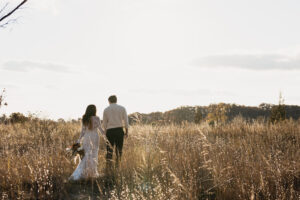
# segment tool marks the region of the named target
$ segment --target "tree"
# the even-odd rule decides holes
[[[230,110],[230,105],[228,104],[222,103],[218,103],[220,104],[213,104],[209,106],[209,112],[206,118],[206,120],[209,124],[213,125],[218,124],[223,124],[228,121],[228,116],[227,116]]]
[[[279,97],[279,101],[278,105],[271,106],[273,107],[271,109],[270,120],[273,124],[274,123],[285,120],[286,118],[286,112],[284,102],[284,97],[283,99],[282,94],[281,91]]]
[[[4,113],[0,118],[0,125],[2,123],[6,123],[8,119],[6,115]]]
[[[272,105],[267,103],[261,103],[259,106],[259,108],[266,111],[267,110],[271,110]]]
[[[195,108],[196,112],[195,110],[195,115],[194,122],[198,124],[202,122],[203,120],[203,115],[201,111],[201,108],[199,107],[197,107]]]
[[[9,119],[11,123],[23,123],[30,120],[29,119],[29,118],[25,116],[21,113],[17,112],[18,113],[12,113],[9,118],[11,119]]]
[[[2,105],[7,106],[8,105],[6,101],[5,103],[5,94],[6,90],[4,89],[3,89],[1,94],[0,95],[0,109]]]
[[[25,4],[28,0],[22,0],[21,2],[11,9],[6,12],[7,8],[9,4],[8,2],[1,8],[0,9],[0,27],[5,27],[9,24],[16,21],[16,18],[11,18],[11,16]]]

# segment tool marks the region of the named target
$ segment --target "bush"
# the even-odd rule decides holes
[[[9,121],[12,123],[23,123],[30,120],[31,119],[25,116],[21,113],[17,112],[19,113],[12,113],[9,118]]]
[[[286,118],[286,112],[285,107],[286,106],[278,104],[280,105],[276,105],[272,106],[270,117],[270,121],[273,123],[274,123],[285,120]]]

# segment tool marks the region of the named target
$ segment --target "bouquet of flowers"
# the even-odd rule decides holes
[[[75,157],[79,155],[81,160],[83,158],[85,153],[83,148],[81,144],[80,143],[76,143],[66,149],[68,154],[69,154],[73,157]]]

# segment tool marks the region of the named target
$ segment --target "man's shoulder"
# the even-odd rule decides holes
[[[110,108],[110,106],[107,106],[104,110],[104,112],[107,112]]]
[[[126,110],[125,107],[122,106],[118,104],[112,104],[110,105],[104,109],[104,112],[106,112],[110,110],[116,110],[114,109],[121,110]]]
[[[126,110],[124,106],[117,104],[118,107],[123,110]]]

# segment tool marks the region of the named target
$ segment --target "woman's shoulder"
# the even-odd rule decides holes
[[[92,116],[92,119],[96,121],[100,121],[100,120],[99,116]]]

